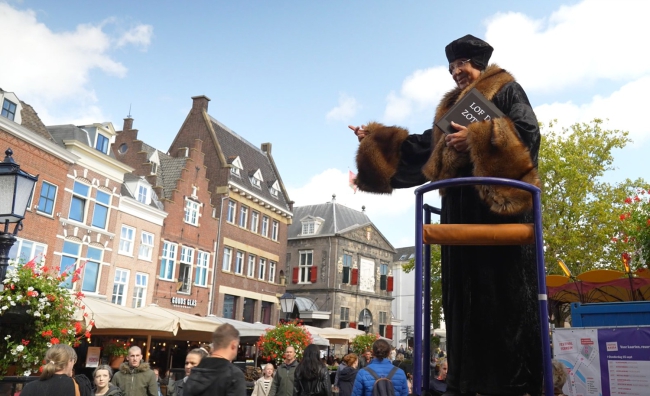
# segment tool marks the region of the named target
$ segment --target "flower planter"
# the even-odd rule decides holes
[[[111,358],[110,356],[110,360],[109,364],[111,368],[115,370],[119,369],[120,365],[124,362],[125,358],[124,356],[112,356]]]

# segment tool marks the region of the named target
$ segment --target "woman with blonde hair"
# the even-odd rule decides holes
[[[345,365],[339,373],[338,385],[339,391],[339,396],[351,396],[352,394],[353,387],[358,371],[358,366],[359,360],[357,355],[353,353],[344,356],[343,361]]]
[[[76,352],[68,345],[58,344],[50,347],[46,353],[45,358],[46,363],[42,368],[42,372],[38,381],[33,381],[25,385],[20,396],[75,396],[78,386],[72,377],[72,370],[77,358]]]

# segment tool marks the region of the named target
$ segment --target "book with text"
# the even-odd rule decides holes
[[[501,117],[505,115],[491,102],[474,87],[442,117],[436,124],[445,134],[454,133],[458,131],[452,127],[451,122],[466,126],[473,122],[488,120]]]

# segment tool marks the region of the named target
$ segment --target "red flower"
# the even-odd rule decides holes
[[[64,334],[68,334],[68,330],[66,328],[62,328],[64,329],[61,329],[61,333]]]
[[[58,344],[59,344],[59,339],[55,337],[52,337],[50,341],[53,345]]]
[[[52,331],[50,330],[45,330],[47,331],[43,331],[42,334],[43,337],[52,336]]]
[[[24,346],[27,346],[30,342],[31,341],[27,340],[22,339],[21,342]]]
[[[80,333],[81,333],[83,327],[81,323],[79,322],[75,322],[74,327],[75,325],[75,330],[77,334]]]
[[[635,202],[638,202],[642,200],[637,196],[635,196],[634,199]]]
[[[624,202],[627,204],[631,204],[632,202],[632,198],[628,197],[626,197]]]
[[[613,242],[617,242],[618,240],[618,238],[614,237],[610,240]]]
[[[625,214],[621,214],[619,217],[619,218],[621,221],[625,220],[626,216],[625,218]]]

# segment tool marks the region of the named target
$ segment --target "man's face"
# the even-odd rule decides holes
[[[185,366],[184,367],[186,376],[189,376],[192,368],[197,366],[199,364],[201,359],[199,355],[194,353],[192,353],[187,355],[185,362]]]
[[[296,354],[294,347],[290,347],[287,347],[285,351],[285,360],[289,363],[293,362],[295,360]]]
[[[473,82],[480,76],[481,71],[473,66],[469,59],[462,59],[462,58],[450,63],[450,71],[455,82],[460,89],[464,89]]]
[[[364,356],[366,360],[367,361],[369,362],[371,360],[372,356],[370,351],[366,351],[365,353],[364,351]]]
[[[141,351],[138,349],[129,349],[129,354],[127,358],[129,365],[129,366],[134,367],[134,368],[139,366],[141,362],[143,357]]]

